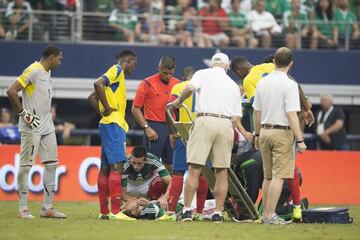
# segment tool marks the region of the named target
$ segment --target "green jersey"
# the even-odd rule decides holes
[[[121,12],[117,9],[116,9],[112,11],[109,18],[109,23],[111,24],[115,24],[117,25],[133,31],[135,29],[135,25],[138,23],[138,19],[136,15],[134,14],[129,10],[125,12]]]
[[[308,20],[306,12],[301,11],[296,15],[295,15],[290,11],[286,11],[284,14],[283,18],[283,22],[284,28],[287,33],[296,33],[301,32],[302,28],[307,26],[308,24]]]
[[[346,34],[347,32],[351,34],[352,32],[352,24],[357,23],[357,18],[353,12],[349,11],[344,11],[340,9],[337,9],[334,14],[334,19],[337,23],[338,29],[340,34]]]
[[[324,35],[329,38],[332,38],[333,34],[333,30],[335,26],[327,17],[326,14],[321,17],[317,16],[316,15],[315,19],[317,30]]]
[[[234,27],[240,29],[247,27],[248,23],[248,21],[245,13],[241,11],[237,13],[233,12],[228,13],[229,25],[230,27]]]
[[[129,182],[131,184],[136,185],[140,185],[148,180],[153,177],[156,173],[161,177],[169,176],[170,174],[166,169],[159,159],[155,156],[149,153],[148,153],[146,158],[146,162],[144,166],[141,170],[140,172],[136,172],[133,168],[131,164],[131,155],[125,163],[122,178],[122,187],[127,187],[127,183]]]
[[[142,210],[141,210],[138,218],[140,219],[153,220],[157,219],[163,216],[166,212],[160,205],[159,202],[150,202],[150,203],[144,206]],[[179,203],[177,203],[176,209],[175,213],[176,213],[180,212],[183,206]]]
[[[265,10],[273,14],[273,15],[276,19],[281,17],[285,11],[290,10],[290,2],[286,0],[272,0],[270,1],[265,1]]]

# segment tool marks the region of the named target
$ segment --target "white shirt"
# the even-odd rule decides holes
[[[238,116],[242,117],[241,96],[239,88],[235,82],[229,77],[224,69],[220,67],[212,67],[214,68],[203,69],[196,72],[193,76],[189,84],[195,86],[196,90],[194,98],[195,98],[195,113],[207,113],[222,114],[230,117],[234,116]]]
[[[261,13],[257,12],[256,10],[252,10],[249,14],[248,17],[249,21],[252,31],[257,32],[263,29],[271,28],[272,31],[280,33],[281,32],[281,28],[276,21],[274,17],[270,12],[264,11]]]
[[[283,72],[275,70],[271,73],[265,77],[257,84],[256,91],[255,99],[253,104],[253,108],[258,111],[261,111],[261,124],[268,124],[285,126],[289,126],[288,119],[286,113],[289,112],[296,112],[300,111],[300,103],[298,85],[295,81],[292,80]]]

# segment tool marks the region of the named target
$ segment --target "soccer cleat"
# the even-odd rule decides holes
[[[263,223],[265,224],[280,225],[286,225],[291,223],[291,221],[286,221],[278,216],[279,215],[275,215],[270,219],[268,219],[264,218]]]
[[[222,223],[223,222],[223,218],[220,214],[214,213],[216,214],[213,214],[212,218],[212,222],[215,223]]]
[[[109,216],[106,214],[101,214],[101,212],[98,216],[98,220],[109,220]]]
[[[24,210],[18,213],[18,218],[29,219],[34,219],[35,217],[31,214],[29,210],[25,209],[27,210]]]
[[[177,219],[176,215],[175,214],[169,215],[166,213],[165,213],[160,217],[155,220],[162,221],[176,221]]]
[[[112,220],[117,220],[130,221],[134,221],[138,219],[134,218],[128,216],[124,213],[120,211],[119,213],[115,214],[110,213],[109,215],[109,219]]]
[[[53,208],[45,209],[43,206],[40,212],[40,217],[47,218],[66,218],[66,215],[65,214],[58,211]]]
[[[302,211],[301,206],[294,206],[293,209],[293,215],[292,220],[295,222],[300,222],[302,219]]]
[[[181,218],[182,223],[183,222],[192,221],[192,213],[189,209],[187,212],[186,210],[183,214],[182,212]]]
[[[195,213],[193,219],[195,221],[204,221],[203,215],[199,213]]]

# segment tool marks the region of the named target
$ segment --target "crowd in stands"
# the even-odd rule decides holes
[[[293,49],[304,48],[316,49],[320,48],[333,49],[343,49],[347,43],[349,48],[360,48],[359,28],[358,21],[360,14],[360,0],[354,0],[191,0],[86,0],[83,7],[84,12],[94,14],[86,15],[83,22],[84,36],[85,40],[100,40],[147,43],[172,46],[176,45],[188,47],[196,46],[201,47],[211,47],[215,46],[224,47],[230,46],[246,48],[286,46]],[[0,16],[0,38],[11,39],[27,39],[29,26],[33,20],[35,31],[41,29],[49,30],[48,40],[57,40],[57,22],[61,20],[70,24],[68,19],[63,19],[59,16],[43,16],[31,19],[29,17],[32,9],[39,10],[75,11],[79,1],[75,0],[0,0],[0,9],[4,9]]]

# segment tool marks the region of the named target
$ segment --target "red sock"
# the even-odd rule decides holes
[[[147,195],[151,200],[156,200],[160,198],[166,191],[167,187],[166,183],[158,176],[153,179],[149,185],[149,187]]]
[[[300,181],[298,173],[298,170],[295,166],[294,174],[294,178],[292,179],[288,179],[288,184],[291,195],[293,202],[294,205],[300,205]]]
[[[207,197],[208,189],[208,183],[205,177],[204,176],[200,176],[199,181],[199,183],[197,191],[197,213],[198,213],[202,214],[204,207],[205,202]]]
[[[109,214],[108,203],[109,192],[108,183],[108,176],[98,175],[97,185],[98,187],[98,194],[100,206],[100,213],[103,214]]]
[[[176,206],[180,196],[182,192],[183,186],[183,177],[181,176],[173,176],[172,179],[170,188],[169,193],[169,199],[168,210],[174,212],[176,211]]]
[[[117,214],[121,209],[121,195],[122,191],[121,180],[121,175],[119,172],[111,171],[110,174],[108,183],[109,189],[109,193],[111,201],[111,211],[113,214]]]

